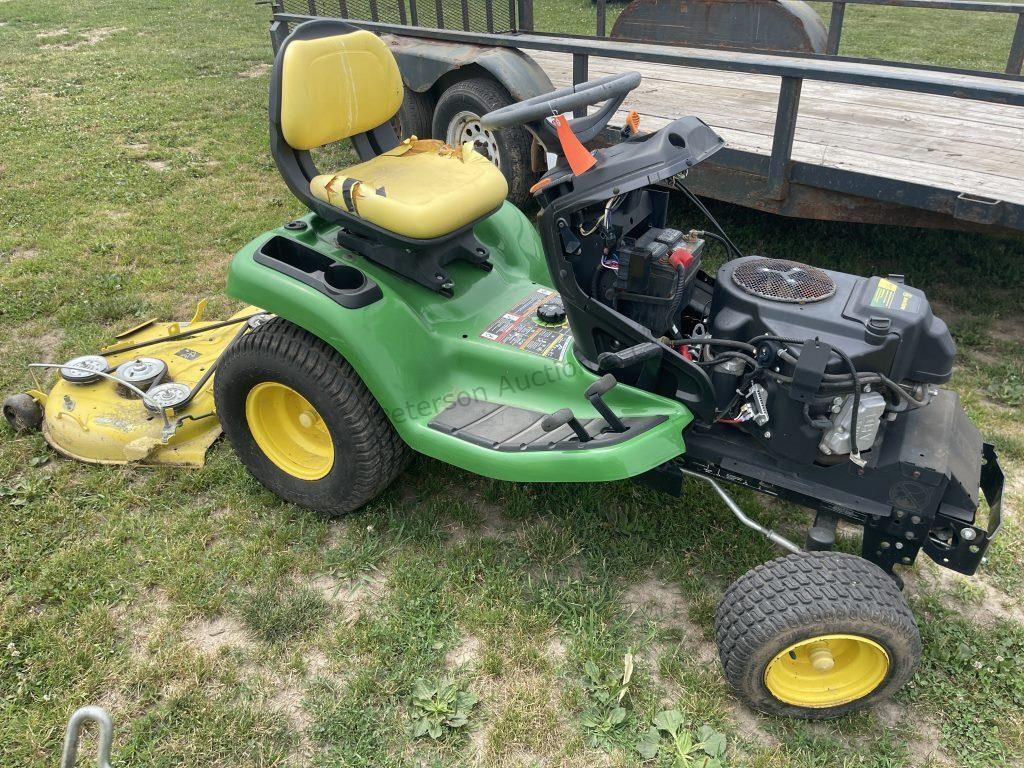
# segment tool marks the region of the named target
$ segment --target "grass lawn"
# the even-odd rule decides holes
[[[729,766],[997,766],[1020,763],[1024,737],[1024,534],[1013,514],[1024,498],[1024,316],[1024,244],[1020,240],[785,220],[712,204],[743,248],[864,273],[903,272],[932,296],[952,325],[960,349],[953,385],[1002,457],[1009,480],[1008,523],[980,578],[962,579],[922,559],[907,575],[907,593],[921,625],[926,654],[917,679],[892,702],[841,721],[812,724],[759,717],[739,707],[724,683],[710,636],[715,603],[732,579],[777,553],[741,526],[701,487],[679,502],[626,483],[597,486],[524,486],[488,481],[421,457],[388,493],[352,517],[333,521],[280,502],[247,475],[226,443],[217,444],[202,471],[94,467],[58,459],[39,435],[19,436],[0,426],[0,767],[55,766],[65,719],[79,705],[98,702],[116,718],[114,766],[638,766],[636,744],[660,709],[678,708],[693,734],[705,725],[725,734]],[[266,144],[267,11],[244,0],[97,0],[87,3],[0,0],[0,393],[30,386],[25,363],[80,355],[147,317],[188,318],[197,298],[211,297],[211,315],[235,308],[222,292],[229,255],[255,235],[301,212],[273,167]],[[468,717],[465,727],[443,727],[440,740],[412,736],[425,708],[450,695]],[[741,492],[741,502],[794,538],[801,538],[805,513]],[[635,661],[620,723],[602,719],[606,677],[621,673],[626,653]],[[903,27],[879,23],[890,38],[927,39],[916,21]],[[858,8],[848,18],[851,45],[868,45],[872,32],[854,33]],[[1004,41],[978,36],[993,45],[976,56],[998,62]],[[578,1],[560,8],[582,20],[589,5]]]

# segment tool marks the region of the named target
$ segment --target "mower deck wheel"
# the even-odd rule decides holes
[[[714,630],[725,674],[737,695],[750,707],[772,714],[817,719],[843,715],[893,693],[911,678],[923,652],[919,632],[911,612],[895,581],[877,566],[854,555],[832,552],[806,552],[782,557],[752,569],[729,588],[719,604]]]
[[[43,409],[39,402],[26,392],[9,396],[3,403],[3,415],[16,433],[23,433],[37,430],[41,427],[43,419]]]
[[[378,404],[348,362],[322,340],[277,317],[242,337],[225,353],[214,380],[216,408],[224,431],[245,467],[267,488],[287,501],[333,516],[356,510],[382,492],[405,468],[411,455]]]

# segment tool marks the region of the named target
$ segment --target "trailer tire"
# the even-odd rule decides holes
[[[731,585],[719,604],[715,624],[715,636],[726,678],[739,698],[751,708],[775,715],[819,719],[843,715],[892,694],[912,678],[922,654],[921,638],[912,613],[894,580],[879,567],[854,555],[832,552],[805,552],[775,559],[751,570]]]
[[[454,146],[469,141],[477,142],[477,149],[500,168],[509,185],[508,201],[521,207],[530,200],[530,189],[537,175],[531,170],[531,135],[521,126],[512,126],[492,132],[482,128],[478,120],[485,114],[516,102],[506,89],[492,78],[475,77],[453,83],[439,97],[434,113],[432,135]]]
[[[225,433],[245,467],[262,484],[284,500],[333,516],[345,514],[362,506],[382,492],[406,467],[412,455],[352,366],[325,342],[282,318],[275,318],[242,337],[226,352],[218,367],[214,383],[216,409]]]
[[[403,140],[415,136],[419,138],[427,138],[431,136],[434,107],[434,101],[429,92],[418,93],[405,86],[402,105],[393,119],[393,126],[399,139]]]

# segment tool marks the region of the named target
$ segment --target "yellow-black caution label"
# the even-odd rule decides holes
[[[880,278],[870,302],[871,307],[908,312],[916,312],[918,305],[918,297],[900,285],[888,279]]]

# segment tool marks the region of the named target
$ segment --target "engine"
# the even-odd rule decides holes
[[[934,386],[950,380],[956,348],[944,321],[935,317],[923,292],[904,283],[902,276],[862,277],[817,268],[791,261],[754,256],[730,261],[719,270],[703,331],[709,341],[698,339],[689,349],[700,362],[718,361],[710,368],[721,418],[739,424],[750,422],[753,434],[770,445],[774,453],[802,463],[827,463],[872,450],[885,426],[906,411],[926,405],[935,391]]]
[[[590,295],[643,326],[705,370],[712,380],[719,422],[740,427],[774,455],[801,464],[832,464],[852,459],[859,464],[878,443],[886,428],[903,413],[929,404],[936,386],[950,379],[956,349],[945,322],[934,316],[924,292],[905,284],[902,275],[865,278],[780,259],[752,256],[731,260],[719,269],[713,285],[698,282],[706,233],[651,226],[635,237],[623,236],[606,250],[590,279]]]
[[[1003,477],[995,453],[966,415],[956,392],[940,387],[951,378],[956,349],[946,324],[935,316],[925,294],[898,275],[862,277],[760,255],[727,260],[714,277],[700,270],[709,241],[738,257],[739,249],[698,198],[679,183],[674,184],[715,230],[682,232],[667,227],[668,193],[650,187],[624,192],[599,203],[594,191],[587,206],[553,220],[558,252],[548,255],[572,326],[576,359],[597,373],[611,372],[615,380],[685,404],[694,418],[682,435],[686,450],[677,460],[646,474],[644,482],[681,494],[682,471],[741,485],[813,508],[817,514],[806,545],[810,549],[832,548],[838,519],[864,526],[863,555],[887,570],[911,563],[921,548],[943,566],[973,574],[1000,524]],[[989,506],[986,528],[976,518],[982,492]]]
[[[866,278],[765,256],[738,257],[721,267],[713,281],[700,268],[708,238],[736,251],[724,233],[666,228],[667,195],[647,190],[613,198],[561,231],[563,246],[570,253],[578,283],[586,287],[587,294],[650,331],[652,335],[701,368],[713,382],[716,423],[738,427],[774,457],[798,464],[832,465],[852,460],[863,467],[864,455],[876,448],[890,425],[907,412],[927,407],[940,385],[950,379],[956,349],[945,322],[935,317],[924,292],[905,284],[902,275]],[[602,350],[600,333],[594,335],[598,358]],[[586,341],[585,328],[576,341]],[[604,348],[616,350],[614,339]]]

